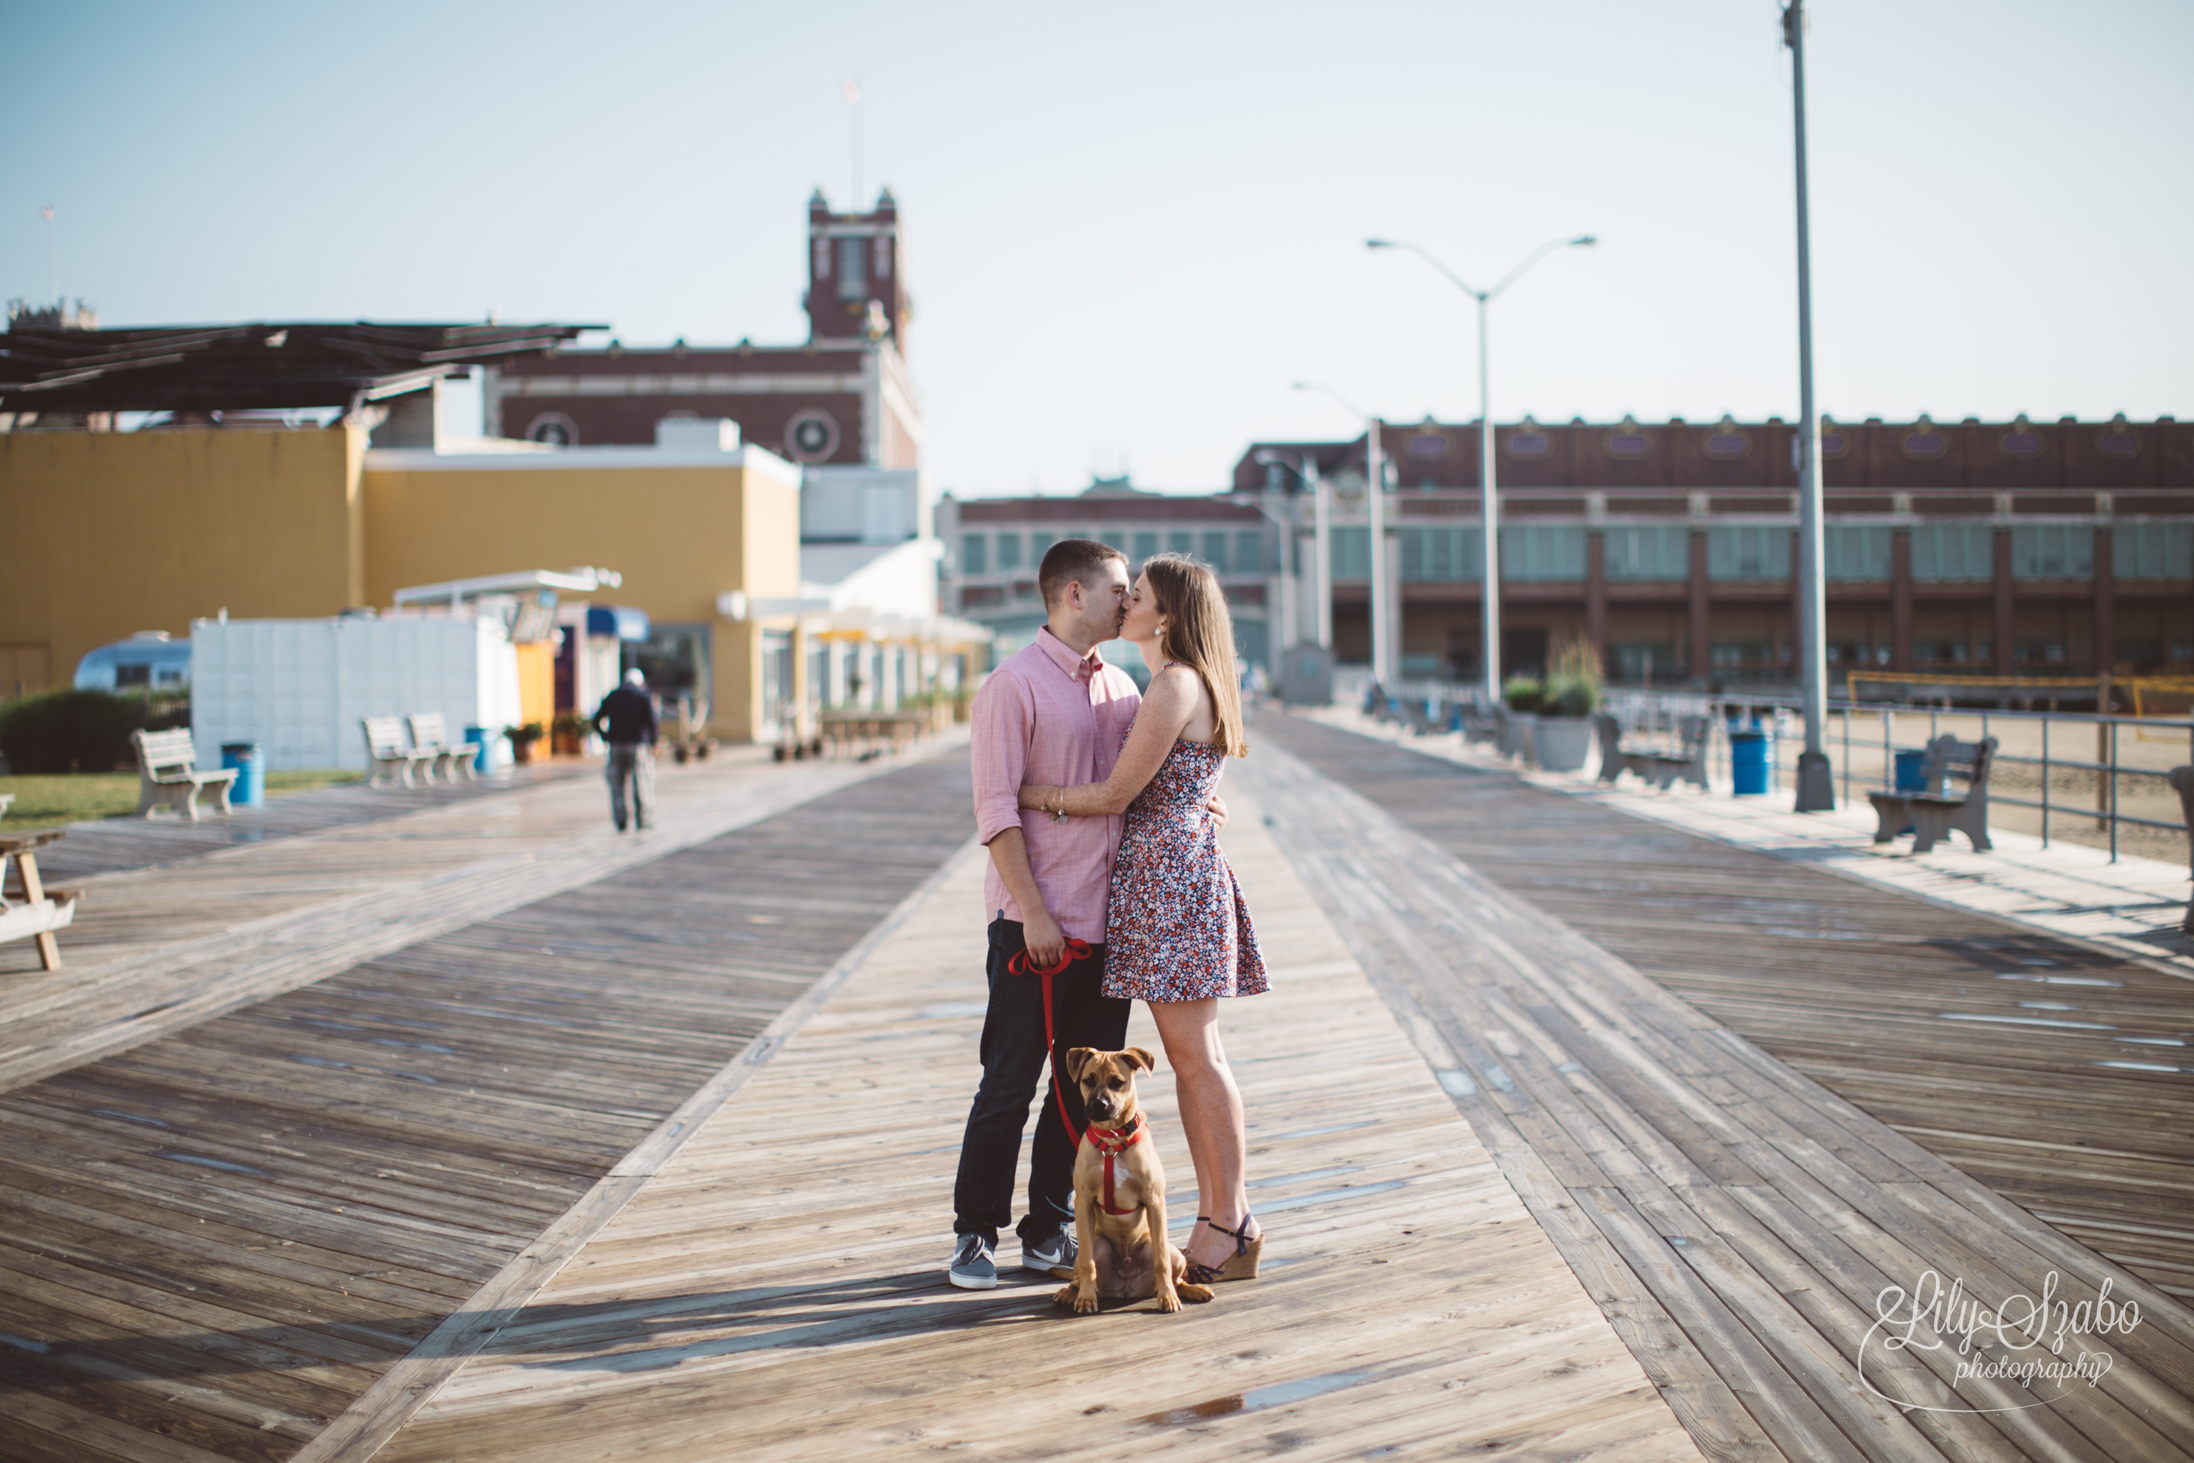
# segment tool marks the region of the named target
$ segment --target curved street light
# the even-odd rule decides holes
[[[1501,696],[1498,525],[1494,431],[1491,419],[1487,313],[1488,305],[1545,256],[1559,248],[1596,246],[1598,240],[1593,234],[1550,240],[1540,245],[1489,289],[1475,289],[1426,249],[1409,242],[1374,238],[1365,240],[1371,250],[1400,250],[1415,254],[1477,302],[1477,313],[1481,400],[1480,470],[1482,495],[1483,556],[1481,581],[1482,665],[1488,706],[1497,705]]]
[[[1291,384],[1293,390],[1322,393],[1362,423],[1367,433],[1367,495],[1370,548],[1370,616],[1372,672],[1383,689],[1393,684],[1392,631],[1388,592],[1384,530],[1384,462],[1380,422],[1333,389],[1319,383],[1299,381]],[[1330,562],[1321,562],[1319,580],[1325,593],[1320,622],[1330,646]]]

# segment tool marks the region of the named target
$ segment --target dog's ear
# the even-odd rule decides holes
[[[1128,1048],[1122,1054],[1127,1064],[1132,1068],[1154,1072],[1157,1068],[1156,1058],[1148,1050],[1140,1048]]]
[[[1078,1081],[1082,1071],[1087,1062],[1101,1054],[1095,1049],[1083,1047],[1071,1049],[1066,1053],[1064,1063],[1068,1079]]]

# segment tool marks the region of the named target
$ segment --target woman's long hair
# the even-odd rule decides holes
[[[1168,553],[1153,557],[1142,565],[1158,611],[1165,623],[1160,646],[1167,659],[1190,667],[1200,675],[1213,698],[1217,733],[1213,743],[1226,756],[1246,756],[1248,750],[1244,731],[1231,616],[1218,581],[1210,568],[1184,555]]]

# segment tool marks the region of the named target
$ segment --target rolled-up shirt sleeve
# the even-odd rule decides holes
[[[987,846],[1002,831],[1023,826],[1017,799],[1024,778],[1034,714],[1029,688],[1016,676],[992,674],[978,692],[970,712],[972,782],[979,841]]]

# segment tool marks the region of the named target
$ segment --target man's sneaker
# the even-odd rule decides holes
[[[1071,1280],[1078,1257],[1078,1235],[1072,1228],[1062,1228],[1038,1243],[1024,1242],[1022,1248],[1022,1269],[1045,1272],[1063,1280]]]
[[[948,1270],[948,1280],[956,1287],[970,1289],[988,1289],[996,1287],[998,1280],[992,1244],[979,1235],[969,1234],[958,1237],[954,1256]]]

